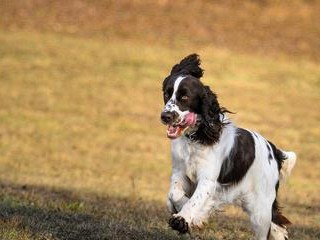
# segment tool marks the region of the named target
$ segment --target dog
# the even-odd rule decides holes
[[[288,239],[287,225],[291,222],[281,213],[277,199],[277,194],[280,181],[289,175],[296,162],[296,153],[281,150],[272,143],[256,132],[237,127],[227,116],[230,111],[220,106],[215,93],[200,81],[204,71],[200,66],[200,59],[198,54],[192,54],[182,59],[179,64],[174,65],[169,75],[163,80],[163,96],[165,105],[161,115],[161,122],[167,126],[167,137],[171,139],[172,171],[167,203],[167,207],[172,215],[169,221],[169,226],[181,233],[191,233],[196,229],[203,228],[211,213],[227,204],[234,204],[240,206],[249,216],[257,240],[283,240]]]

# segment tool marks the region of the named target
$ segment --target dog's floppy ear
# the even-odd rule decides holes
[[[210,122],[210,123],[214,121],[219,121],[219,114],[221,111],[221,107],[220,109],[219,103],[217,99],[217,95],[213,92],[211,90],[208,86],[204,86],[203,90],[202,101],[202,113],[206,121]]]
[[[203,75],[204,70],[201,68],[200,67],[201,61],[199,57],[199,55],[194,53],[186,57],[179,62],[181,63],[179,63],[174,66],[173,67],[170,74],[172,75],[180,73],[180,74],[184,74],[193,76],[197,78],[201,78]]]
[[[210,90],[209,86],[203,86],[203,91],[201,97],[202,102],[201,103],[201,112],[202,120],[194,137],[194,139],[203,144],[207,145],[211,145],[219,140],[220,135],[223,124],[221,123],[219,113],[221,113],[221,109],[218,102],[216,94]]]

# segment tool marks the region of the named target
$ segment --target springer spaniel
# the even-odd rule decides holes
[[[160,118],[167,127],[167,136],[171,139],[172,167],[171,183],[167,202],[168,208],[172,215],[169,221],[171,228],[181,233],[191,233],[192,229],[202,228],[212,212],[226,204],[235,204],[242,207],[249,215],[257,240],[284,240],[289,238],[286,227],[290,222],[281,212],[276,198],[280,180],[289,175],[296,162],[296,156],[294,152],[287,152],[279,149],[272,143],[256,132],[236,127],[226,116],[229,111],[219,105],[216,94],[200,81],[204,71],[200,67],[200,60],[198,54],[193,54],[186,57],[173,67],[170,74],[163,82],[163,93],[165,106]]]

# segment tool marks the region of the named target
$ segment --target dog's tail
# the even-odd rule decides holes
[[[281,151],[283,156],[282,167],[281,165],[280,176],[280,180],[284,180],[289,177],[296,163],[297,156],[296,155],[294,152],[291,152]]]
[[[284,151],[277,148],[272,142],[268,141],[268,145],[269,144],[271,148],[273,153],[276,160],[278,164],[278,168],[280,175],[280,180],[283,180],[290,176],[292,170],[295,165],[297,157],[295,153],[294,152]]]

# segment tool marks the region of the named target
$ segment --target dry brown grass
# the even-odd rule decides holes
[[[306,52],[297,50],[299,54],[292,58],[291,52],[281,48],[289,42],[289,38],[282,39],[280,45],[271,49],[271,55],[250,54],[257,49],[243,43],[244,39],[235,32],[245,31],[235,27],[233,35],[221,24],[221,33],[239,38],[239,46],[208,44],[206,36],[201,34],[194,42],[182,35],[172,36],[176,29],[183,29],[176,10],[187,6],[180,3],[172,6],[172,11],[153,12],[151,5],[141,2],[132,3],[127,2],[113,3],[86,1],[71,1],[63,5],[58,1],[38,1],[18,2],[1,2],[2,28],[0,35],[0,177],[1,184],[0,205],[0,239],[180,239],[167,226],[168,215],[165,209],[165,200],[170,170],[169,142],[159,121],[159,113],[162,107],[160,88],[162,80],[176,61],[187,54],[196,51],[202,56],[205,70],[205,81],[219,94],[221,104],[238,113],[232,117],[239,125],[257,130],[284,149],[295,150],[299,155],[298,163],[286,186],[280,190],[285,214],[295,223],[290,229],[292,239],[319,239],[319,187],[320,169],[318,157],[320,138],[319,120],[320,82],[320,66],[307,58],[316,59],[317,48],[309,41],[308,28],[290,27],[308,43],[314,51]],[[231,207],[226,213],[212,219],[204,235],[209,239],[247,239],[252,235],[244,214]],[[124,23],[104,31],[102,26],[111,20],[111,26],[120,19],[108,17],[107,11],[114,8],[129,9],[127,23],[132,23],[131,28]],[[215,2],[204,2],[190,9],[196,14],[205,13],[207,8],[212,12],[238,11]],[[250,1],[243,6],[261,6],[254,11],[268,8],[285,8],[276,1],[272,4],[258,5]],[[89,22],[76,18],[76,13],[89,13],[88,7],[97,8]],[[317,4],[294,1],[291,11],[302,4],[310,12],[317,8]],[[144,10],[142,16],[146,25],[136,25],[135,14],[143,6],[151,12]],[[305,16],[305,27],[317,17],[310,13]],[[162,28],[175,19],[177,24],[168,29]],[[169,3],[159,3],[162,9],[171,8]],[[157,18],[165,14],[171,20],[165,19]],[[160,32],[163,40],[155,41]],[[148,24],[148,20],[154,15],[156,19]],[[54,22],[59,25],[59,29],[53,29]],[[201,4],[209,4],[202,11]],[[208,21],[198,19],[195,24]],[[68,30],[70,26],[75,26],[73,32]],[[109,7],[101,10],[102,3]],[[226,22],[232,26],[234,19]],[[256,40],[263,45],[264,39]],[[267,14],[276,14],[274,9]],[[280,27],[270,20],[275,28]],[[282,54],[274,54],[280,49]],[[242,20],[236,14],[235,19]]]
[[[208,45],[231,49],[241,52],[247,52],[264,55],[271,55],[288,54],[292,57],[304,57],[320,61],[320,24],[320,1],[289,0],[215,1],[191,1],[181,0],[172,2],[167,0],[149,1],[133,1],[127,0],[115,1],[77,0],[65,1],[61,0],[55,1],[51,0],[43,1],[36,0],[24,1],[12,1],[0,0],[0,27],[7,29],[21,29],[62,33],[79,36],[98,37],[108,40],[116,38],[134,39],[152,44],[162,43],[169,47],[181,47],[187,44],[192,44],[196,48],[200,45]]]

